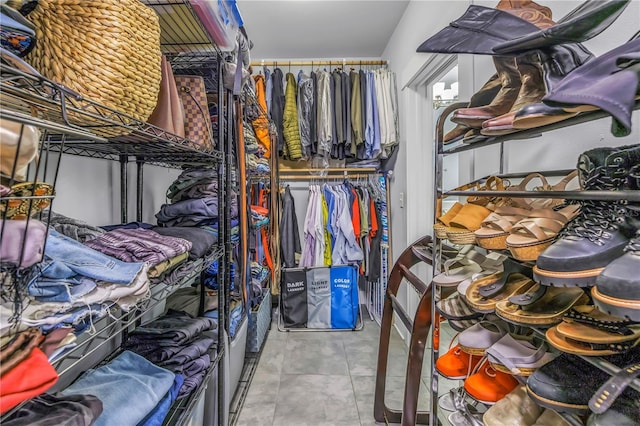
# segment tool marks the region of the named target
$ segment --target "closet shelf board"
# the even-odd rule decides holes
[[[3,94],[2,109],[9,113],[14,112],[29,116],[35,115],[36,120],[49,122],[49,136],[53,151],[111,160],[119,160],[123,157],[138,157],[150,163],[155,162],[162,164],[207,163],[221,159],[224,155],[219,150],[205,151],[200,149],[197,143],[168,132],[116,110],[80,96],[47,79],[37,77],[4,65],[0,65],[0,90]],[[111,137],[102,134],[120,135]]]

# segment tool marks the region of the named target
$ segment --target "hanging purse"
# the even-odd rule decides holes
[[[158,102],[156,106],[148,120],[149,123],[181,137],[185,138],[185,127],[184,110],[173,73],[170,65],[163,54],[161,63],[162,71],[162,78],[158,98]]]
[[[184,108],[185,137],[198,145],[201,149],[209,151],[214,148],[214,141],[212,135],[212,127],[207,106],[207,99],[204,79],[200,76],[188,75],[177,75],[175,78],[177,89]]]

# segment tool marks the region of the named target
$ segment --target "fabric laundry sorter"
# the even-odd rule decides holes
[[[282,271],[282,279],[279,324],[279,329],[354,329],[361,325],[358,292],[358,267],[349,265],[339,265],[341,266],[305,268],[287,268]]]

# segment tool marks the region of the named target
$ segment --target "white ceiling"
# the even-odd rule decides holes
[[[245,28],[254,45],[251,54],[252,61],[278,59],[306,59],[323,58],[327,59],[356,58],[377,58],[381,56],[408,3],[408,0],[389,0],[385,1],[373,0],[326,0],[322,1],[312,0],[236,0],[244,22]]]

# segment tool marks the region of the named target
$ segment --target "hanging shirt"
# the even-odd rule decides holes
[[[350,111],[351,118],[350,123],[351,125],[352,143],[350,147],[350,151],[353,156],[355,156],[357,152],[355,148],[363,142],[362,125],[362,110],[361,112],[362,105],[360,93],[360,73],[351,70],[350,75],[351,93],[350,106],[351,110]]]
[[[343,155],[343,157],[351,153],[350,152],[352,140],[351,129],[351,116],[350,109],[351,89],[350,80],[348,74],[344,72],[340,73],[342,80],[342,85],[343,93],[342,91],[343,117],[343,132],[345,140],[345,149]]]
[[[363,260],[363,253],[356,241],[355,235],[353,231],[353,226],[349,212],[349,207],[348,196],[344,188],[336,188],[335,192],[336,198],[336,239],[333,248],[332,260],[334,265],[340,265],[358,263]]]
[[[334,195],[329,186],[325,184],[323,187],[323,193],[327,203],[328,211],[328,216],[326,228],[329,232],[332,251],[335,244],[335,233],[334,229],[335,221],[335,199]]]
[[[312,71],[310,75],[312,82],[312,88],[313,98],[311,116],[310,126],[311,146],[311,155],[315,155],[317,152],[318,137],[317,134],[317,104],[318,100],[317,81],[317,77],[316,73]]]
[[[317,73],[318,86],[317,119],[316,123],[317,127],[317,135],[318,145],[317,150],[319,155],[327,156],[331,152],[332,134],[332,105],[330,89],[330,77],[328,73],[323,71],[318,71]]]
[[[332,258],[331,256],[332,252],[331,237],[327,226],[329,214],[328,211],[328,206],[323,192],[321,193],[322,203],[322,216],[323,220],[322,224],[323,228],[324,248],[324,255],[323,262],[324,266],[331,266],[332,262]]]
[[[325,266],[326,245],[325,208],[323,201],[322,190],[318,185],[314,185],[314,191],[316,195],[314,201],[315,205],[314,236],[315,241],[314,256],[314,267]]]
[[[299,267],[312,267],[314,263],[315,253],[314,254],[315,246],[315,226],[314,222],[315,218],[315,209],[316,203],[314,202],[315,194],[310,186],[310,192],[303,230],[303,243],[302,252],[299,263]]]
[[[361,111],[361,133],[363,138],[363,142],[357,148],[357,159],[366,159],[366,137],[367,115],[368,108],[367,103],[367,73],[361,70],[359,71],[360,81]]]
[[[367,77],[368,93],[370,93],[371,111],[372,112],[370,133],[372,137],[371,143],[367,147],[367,159],[373,159],[378,158],[381,150],[379,114],[376,96],[374,72],[369,72]],[[369,99],[367,101],[369,104]]]
[[[386,94],[383,85],[383,77],[381,71],[383,70],[377,70],[373,72],[374,80],[374,85],[376,97],[376,105],[378,112],[379,120],[378,120],[380,132],[380,140],[381,148],[388,143],[388,128]]]

